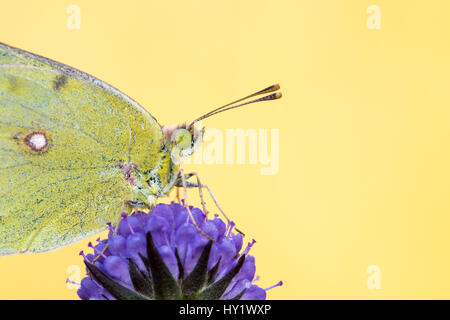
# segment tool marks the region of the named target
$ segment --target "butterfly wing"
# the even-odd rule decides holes
[[[108,221],[116,221],[123,201],[132,199],[130,185],[124,178],[116,162],[136,162],[143,169],[155,167],[157,161],[154,156],[161,148],[163,141],[161,128],[154,118],[134,101],[116,89],[85,73],[59,63],[0,43],[0,255],[28,252],[39,252],[59,248],[105,229]]]

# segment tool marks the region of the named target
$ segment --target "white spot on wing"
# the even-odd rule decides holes
[[[41,133],[33,133],[29,139],[29,142],[35,149],[40,150],[46,147],[47,143],[47,140],[45,135]]]

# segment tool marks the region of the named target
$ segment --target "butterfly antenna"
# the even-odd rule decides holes
[[[209,112],[194,120],[187,128],[191,128],[196,122],[222,112],[226,111],[240,107],[250,104],[263,101],[268,101],[278,99],[282,97],[282,95],[280,92],[274,93],[254,100],[248,101],[237,105],[235,104],[242,101],[253,97],[259,95],[276,91],[280,89],[280,85],[276,84],[256,92],[247,96],[234,101],[215,109]]]

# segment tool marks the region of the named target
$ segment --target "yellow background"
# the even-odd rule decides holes
[[[260,286],[267,287],[282,279],[285,285],[269,292],[269,299],[380,298],[450,298],[450,151],[450,101],[449,78],[450,70],[449,19],[450,5],[448,1],[375,0],[334,1],[203,0],[177,1],[0,1],[0,41],[77,67],[117,87],[141,103],[163,124],[189,121],[214,107],[276,82],[282,85],[283,99],[226,113],[204,121],[206,128],[280,129],[280,165],[278,175],[260,176],[260,165],[188,165],[185,170],[199,170],[203,181],[212,187],[224,208],[249,237],[258,240],[252,251],[256,258]],[[87,248],[88,239],[71,246],[49,253],[0,257],[0,298],[37,298],[66,299],[77,298],[76,291],[66,288],[67,266],[83,264],[78,252]],[[73,3],[81,8],[81,30],[68,30],[66,8]],[[367,8],[374,3],[381,8],[381,30],[367,29]],[[377,264],[381,271],[381,289],[368,290],[366,267]]]

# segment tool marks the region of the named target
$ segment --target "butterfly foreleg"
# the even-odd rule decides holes
[[[190,219],[197,230],[198,231],[204,236],[210,240],[215,241],[211,237],[204,233],[198,226],[193,216],[188,204],[187,193],[188,184],[186,180],[186,177],[183,170],[181,169],[180,168],[179,174],[179,178],[177,182],[177,188],[179,183],[180,183],[184,190],[184,205],[188,212]],[[202,203],[203,205],[203,201],[202,199]]]
[[[192,172],[190,173],[184,174],[184,176],[186,183],[186,188],[198,188],[199,192],[199,196],[201,201],[202,208],[205,215],[207,218],[209,212],[206,207],[206,203],[203,196],[202,187],[204,187],[204,185],[202,185],[200,181],[199,176],[196,172]],[[177,199],[180,203],[179,198],[179,187],[183,187],[182,181],[179,179],[176,186],[178,187],[177,190]],[[195,183],[187,181],[187,180],[192,177],[195,176],[197,180],[197,183]],[[181,177],[181,169],[180,172],[180,176],[178,177]]]

